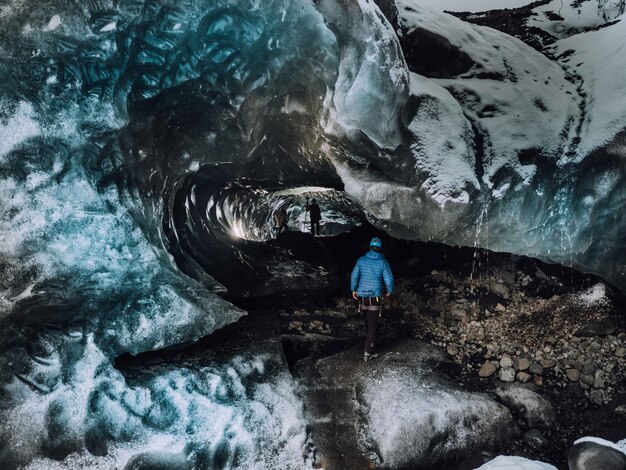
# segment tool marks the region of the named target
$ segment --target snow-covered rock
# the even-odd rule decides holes
[[[307,389],[305,404],[308,410],[308,419],[314,424],[311,433],[326,468],[357,468],[354,463],[361,460],[384,465],[390,468],[404,468],[433,463],[492,445],[516,432],[509,410],[484,394],[468,392],[451,383],[445,376],[434,372],[437,364],[444,360],[442,352],[427,344],[415,341],[404,341],[385,351],[377,360],[364,363],[361,354],[353,350],[318,360],[310,366],[304,364],[299,372]],[[342,435],[341,441],[327,438],[338,434]],[[323,419],[328,415],[337,417],[330,421]]]
[[[493,29],[468,24],[455,17],[422,7],[413,0],[398,0],[400,35],[405,52],[410,45],[414,47],[415,62],[420,63],[422,56],[439,52],[427,48],[446,43],[448,48],[465,57],[464,67],[442,74],[439,69],[423,71],[433,77],[436,84],[447,89],[462,107],[465,117],[471,121],[483,138],[483,148],[475,150],[482,153],[476,172],[493,192],[493,197],[503,197],[507,189],[498,184],[496,175],[507,168],[517,174],[526,183],[535,174],[536,166],[520,163],[520,154],[536,149],[542,159],[557,160],[563,153],[573,133],[571,125],[578,112],[571,98],[575,90],[561,67],[519,40]]]
[[[626,469],[626,440],[616,444],[601,438],[588,437],[577,440],[568,452],[568,463],[570,470],[621,470]]]
[[[498,456],[497,458],[481,466],[477,470],[556,470],[556,467],[549,464],[527,459],[522,457],[512,456]]]
[[[530,428],[543,427],[549,429],[554,422],[556,417],[554,409],[548,400],[524,385],[516,383],[499,386],[494,392],[500,401],[510,408],[521,414]]]
[[[577,149],[578,158],[584,157],[597,148],[611,143],[617,135],[626,130],[626,84],[622,78],[626,73],[626,15],[617,17],[617,22],[595,31],[581,33],[557,42],[551,47],[550,52],[556,56],[559,63],[567,70],[579,78],[581,91],[584,96],[583,118],[580,133],[580,143]],[[611,153],[623,158],[623,138],[607,149]],[[606,189],[610,191],[611,181],[607,181],[608,185]],[[587,5],[595,2],[587,2],[582,5]],[[622,1],[622,14],[624,5]]]
[[[416,0],[421,4],[441,11],[464,12],[480,12],[499,9],[505,9],[518,8],[533,3],[533,0]]]
[[[527,21],[527,26],[531,28],[538,28],[559,39],[571,36],[581,32],[599,27],[618,18],[625,12],[626,4],[625,0],[605,0],[571,1],[553,0],[545,4],[540,5],[533,9],[532,15]]]

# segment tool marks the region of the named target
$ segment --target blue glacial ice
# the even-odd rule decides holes
[[[196,341],[245,315],[222,297],[226,289],[217,279],[220,260],[236,261],[242,270],[269,257],[273,263],[249,295],[265,294],[279,266],[287,266],[302,282],[312,278],[321,290],[330,278],[323,268],[280,254],[265,241],[273,236],[266,224],[277,204],[309,194],[323,200],[337,231],[359,223],[364,218],[400,237],[511,251],[596,272],[626,289],[623,207],[624,193],[624,107],[613,106],[612,82],[600,73],[609,65],[622,72],[623,22],[558,42],[551,59],[501,32],[467,24],[408,0],[386,3],[397,12],[397,30],[372,1],[308,0],[181,1],[173,5],[157,0],[96,0],[74,4],[52,1],[11,0],[0,8],[0,398],[1,462],[34,468],[140,466],[155,459],[208,467],[306,467],[306,432],[296,394],[279,352],[253,352],[206,365],[166,365],[143,377],[124,376],[113,365],[114,358]],[[414,59],[433,52],[458,58],[453,68],[422,67]],[[303,229],[302,209],[291,210],[292,224]],[[606,45],[607,53],[589,58],[595,44]]]

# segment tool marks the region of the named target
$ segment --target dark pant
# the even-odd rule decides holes
[[[315,236],[317,230],[317,235],[319,235],[320,229],[320,222],[318,221],[311,221],[311,233]]]
[[[380,301],[376,298],[363,297],[359,299],[360,307],[363,313],[367,329],[364,348],[364,352],[369,354],[373,353],[376,339],[378,326],[381,310]]]

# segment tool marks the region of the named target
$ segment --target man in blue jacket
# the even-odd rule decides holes
[[[370,251],[363,256],[359,258],[352,272],[351,279],[352,297],[359,302],[359,309],[364,312],[367,328],[364,351],[364,358],[366,362],[377,357],[374,348],[379,318],[381,314],[381,303],[384,291],[386,296],[392,295],[394,287],[394,278],[389,264],[382,252],[382,241],[376,236],[370,243]]]

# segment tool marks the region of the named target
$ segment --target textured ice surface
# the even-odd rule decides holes
[[[567,70],[580,78],[580,85],[585,97],[584,117],[580,135],[581,139],[577,154],[584,156],[598,147],[609,143],[626,128],[626,85],[621,78],[626,74],[626,20],[624,9],[626,4],[621,1],[621,16],[617,17],[618,22],[595,31],[585,32],[557,42],[551,47],[550,52],[558,58],[558,62]],[[618,141],[612,152],[624,157],[624,144]],[[583,5],[592,4],[596,2],[588,2]]]
[[[3,430],[4,466],[22,462],[29,469],[71,468],[141,468],[139,462],[155,462],[170,468],[282,468],[298,470],[308,468],[305,458],[306,433],[304,428],[301,405],[296,397],[293,383],[277,343],[260,343],[242,352],[212,357],[208,354],[176,364],[162,362],[125,372],[125,378],[94,345],[91,336],[83,341],[82,354],[75,366],[75,372],[65,371],[70,378],[51,393],[43,397],[31,391],[23,384],[15,384],[11,392],[21,398],[5,415],[7,425]]]
[[[557,38],[569,37],[584,31],[596,28],[604,24],[615,20],[625,12],[626,4],[623,0],[593,0],[582,2],[564,2],[560,0],[553,0],[545,5],[541,5],[533,9],[533,13],[527,21],[527,26],[539,28]]]
[[[624,149],[621,102],[624,33],[622,22],[557,43],[560,65],[503,33],[469,24],[406,0],[399,1],[399,32],[394,29],[372,1],[302,0],[181,1],[173,5],[157,0],[68,2],[12,0],[0,7],[0,397],[2,460],[52,468],[51,459],[67,459],[67,465],[115,466],[132,458],[131,468],[159,459],[177,463],[193,457],[216,467],[242,456],[245,467],[275,468],[278,460],[301,466],[303,438],[297,416],[297,405],[282,385],[272,394],[269,384],[286,384],[286,375],[273,375],[249,388],[248,373],[227,367],[211,374],[233,381],[233,391],[200,389],[208,376],[194,368],[164,368],[154,372],[152,380],[131,383],[111,366],[115,355],[158,349],[207,335],[244,314],[216,295],[224,290],[204,267],[251,266],[246,275],[265,281],[265,295],[286,287],[271,282],[288,278],[290,272],[320,288],[328,281],[321,267],[278,256],[261,232],[275,202],[300,187],[345,189],[376,224],[404,237],[505,250],[570,264],[601,273],[621,287],[626,286],[626,251],[623,245]],[[330,198],[335,221],[353,220],[358,211],[342,197]],[[200,428],[215,434],[206,450],[193,447]],[[221,171],[220,186],[207,191],[204,171]],[[434,429],[459,416],[453,405],[446,405]],[[403,459],[382,434],[379,439],[391,459]],[[397,436],[414,424],[402,420],[401,409],[391,408],[398,416]],[[251,180],[248,194],[221,192]],[[175,248],[184,243],[190,246],[183,264]],[[454,435],[460,445],[472,444],[470,434]],[[241,454],[218,442],[232,439]],[[250,197],[250,204],[233,204],[231,198]],[[167,454],[149,454],[162,446]],[[390,417],[373,414],[378,423]],[[199,245],[189,234],[201,234]],[[202,267],[196,255],[208,257]]]
[[[397,38],[389,23],[372,0],[362,0],[358,2],[347,2],[331,0],[318,1],[318,7],[337,36],[341,57],[334,93],[332,97],[331,117],[326,128],[337,133],[337,124],[348,132],[363,132],[379,146],[393,149],[402,143],[401,128],[401,113],[408,98],[408,74]]]
[[[608,57],[623,57],[619,51],[624,47],[623,22],[564,40],[559,61],[564,64],[567,40],[581,52],[573,67],[565,67],[503,32],[465,23],[455,17],[430,9],[413,0],[397,0],[400,38],[411,74],[412,87],[417,92],[406,113],[417,117],[406,124],[414,129],[410,157],[398,149],[393,159],[405,170],[402,177],[371,159],[383,171],[374,171],[355,159],[334,158],[335,165],[348,191],[366,210],[374,223],[402,237],[489,248],[533,256],[599,273],[624,289],[626,281],[623,227],[613,208],[622,206],[624,184],[623,135],[624,121],[620,99],[622,60],[608,61]],[[421,96],[415,83],[423,80],[429,78],[430,96],[437,96],[435,100]],[[460,177],[455,170],[470,165],[474,159],[473,174]],[[605,43],[607,53],[591,53]],[[447,129],[448,139],[441,140],[442,129]],[[452,111],[460,105],[464,117]],[[464,145],[471,150],[460,159]],[[424,160],[432,165],[422,173]],[[420,150],[421,141],[431,143]],[[435,95],[435,86],[445,89]],[[411,170],[410,160],[417,163]]]
[[[531,460],[522,457],[510,456],[500,456],[476,469],[478,470],[556,470],[556,467],[549,464]]]

